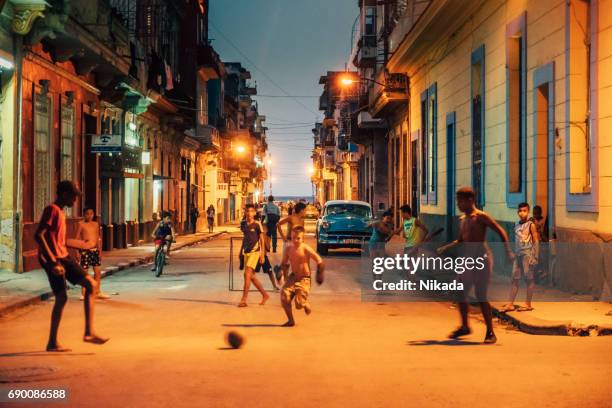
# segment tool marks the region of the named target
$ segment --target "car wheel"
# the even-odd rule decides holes
[[[317,252],[322,255],[327,255],[328,253],[328,247],[325,245],[318,242],[317,243]]]

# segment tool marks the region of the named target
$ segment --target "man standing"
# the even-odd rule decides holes
[[[197,231],[197,221],[199,217],[200,214],[198,209],[195,204],[192,203],[190,212],[191,224],[193,231],[194,235]]]
[[[277,225],[280,219],[281,212],[278,206],[274,202],[274,198],[271,194],[268,198],[268,203],[266,203],[264,207],[264,211],[265,219],[267,227],[267,235],[271,242],[272,251],[275,253],[277,252]]]

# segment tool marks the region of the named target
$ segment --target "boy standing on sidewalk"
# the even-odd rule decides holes
[[[93,328],[94,302],[93,297],[97,284],[69,254],[66,244],[66,222],[63,207],[72,207],[80,193],[73,182],[64,180],[57,184],[57,200],[44,209],[37,229],[35,233],[35,239],[38,245],[39,261],[46,273],[55,298],[55,302],[52,311],[50,332],[46,350],[50,352],[67,352],[71,350],[60,345],[58,341],[58,331],[64,307],[67,301],[67,292],[66,279],[73,284],[78,284],[85,288],[84,308],[85,320],[85,328],[83,341],[95,344],[104,344],[109,339],[95,335]]]
[[[531,304],[534,287],[534,272],[538,263],[539,255],[539,237],[535,223],[529,217],[529,204],[524,202],[519,204],[517,212],[520,220],[514,225],[515,245],[515,257],[513,265],[512,278],[512,283],[509,301],[500,311],[507,312],[516,310],[521,311],[530,311],[534,309]],[[519,306],[517,310],[514,304],[519,288],[519,284],[521,277],[525,279],[527,287],[526,290],[526,307]]]
[[[89,207],[84,209],[84,220],[79,222],[77,227],[76,238],[91,243],[92,247],[88,249],[82,249],[79,251],[80,257],[80,266],[86,271],[92,266],[94,273],[94,279],[96,283],[96,291],[95,295],[100,299],[107,299],[110,297],[101,291],[101,256],[102,250],[101,245],[102,241],[100,235],[100,226],[98,222],[94,220],[95,213],[93,208]],[[80,300],[84,300],[85,296],[85,289],[83,286]]]
[[[461,222],[458,239],[437,249],[437,253],[441,255],[451,248],[461,245],[461,257],[484,258],[484,268],[480,269],[476,268],[466,270],[461,276],[464,287],[459,307],[461,318],[461,326],[450,334],[448,338],[455,339],[472,333],[468,321],[468,308],[467,297],[472,286],[474,286],[477,300],[480,305],[487,331],[484,341],[485,344],[494,344],[497,340],[493,328],[491,307],[487,298],[487,293],[491,272],[493,268],[493,258],[492,253],[485,240],[487,227],[491,229],[498,234],[504,244],[508,260],[513,261],[515,256],[510,246],[507,234],[499,224],[485,212],[476,208],[474,190],[470,187],[462,187],[457,191],[456,196],[458,208],[465,214],[460,217]]]
[[[296,309],[303,309],[308,316],[312,312],[308,299],[311,283],[310,259],[314,259],[317,264],[317,271],[316,280],[319,285],[323,283],[324,277],[324,264],[322,258],[308,245],[304,241],[304,235],[305,231],[303,226],[295,226],[292,230],[292,245],[288,247],[283,256],[282,263],[283,274],[285,282],[281,291],[281,304],[287,316],[288,320],[282,327],[291,327],[295,325],[292,309],[292,301],[295,301]],[[289,264],[291,267],[292,275],[288,275],[288,270]]]

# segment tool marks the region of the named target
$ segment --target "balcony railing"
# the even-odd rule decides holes
[[[407,107],[408,97],[408,77],[404,74],[398,73],[388,74],[382,69],[377,76],[376,80],[369,92],[369,109],[373,118],[382,118],[391,112],[402,107]]]
[[[214,127],[209,125],[205,125],[203,126],[199,126],[195,138],[197,140],[202,144],[202,148],[206,151],[211,150],[220,150],[221,146],[221,143],[219,131]]]

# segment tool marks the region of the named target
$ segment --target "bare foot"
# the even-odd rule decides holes
[[[49,352],[70,352],[73,351],[69,348],[64,347],[58,344],[52,345],[48,344],[46,348],[46,351]]]
[[[306,315],[310,315],[312,313],[312,309],[311,309],[310,305],[304,305],[304,310]]]
[[[282,327],[293,327],[295,326],[295,322],[293,321],[288,321],[281,326]]]
[[[96,335],[90,335],[88,336],[84,336],[83,339],[84,342],[88,342],[94,344],[101,345],[106,343],[109,339],[110,338],[106,338],[100,337]]]
[[[486,344],[495,344],[497,341],[496,335],[492,331],[487,333],[483,343]]]
[[[264,294],[260,303],[258,304],[260,305],[264,305],[270,297],[267,293],[265,294]]]
[[[501,307],[500,312],[504,312],[502,313],[514,311],[516,310],[514,304],[508,304]]]
[[[242,301],[236,306],[241,307],[246,307],[248,306],[246,302],[247,301]]]

